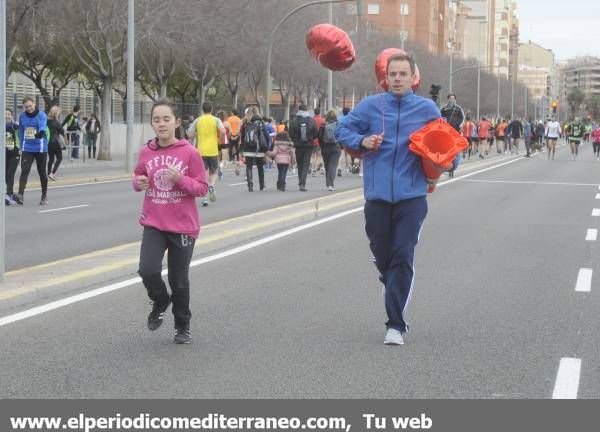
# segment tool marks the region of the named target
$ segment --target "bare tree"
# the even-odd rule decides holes
[[[23,24],[31,19],[41,0],[8,0],[6,4],[6,11],[7,15],[6,20],[6,64],[10,64],[11,61],[16,51],[21,34],[20,32],[23,28]]]
[[[85,3],[75,0],[66,2],[70,22],[79,22],[80,31],[73,34],[70,42],[74,52],[85,69],[85,74],[89,77],[89,81],[101,81],[102,93],[100,97],[102,106],[101,125],[104,132],[101,136],[98,159],[105,160],[110,160],[110,129],[113,83],[122,76],[125,68],[127,27],[126,22],[126,4],[117,0],[106,0],[102,2],[93,2]]]

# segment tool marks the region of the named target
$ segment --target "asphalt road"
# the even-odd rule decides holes
[[[600,290],[593,277],[589,292],[575,291],[579,268],[597,270],[598,242],[585,240],[587,229],[599,228],[600,218],[591,216],[593,208],[599,207],[600,162],[593,161],[589,144],[580,160],[572,163],[562,148],[558,160],[524,159],[440,187],[430,198],[429,213],[417,252],[415,286],[407,316],[412,328],[403,347],[383,346],[384,320],[381,291],[363,230],[363,215],[359,212],[291,235],[238,254],[195,267],[192,271],[193,344],[179,347],[171,343],[172,316],[167,318],[162,328],[152,334],[144,326],[149,307],[142,285],[136,285],[0,327],[2,341],[0,391],[1,398],[418,398],[552,398],[562,357],[581,360],[581,369],[577,376],[577,398],[600,398]]]
[[[40,190],[26,190],[24,206],[7,207],[6,218],[6,267],[8,271],[56,260],[140,240],[142,231],[138,223],[144,194],[133,192],[130,181],[115,181],[107,183],[97,183],[84,185],[51,187],[48,193],[49,206],[38,206]],[[205,208],[198,203],[202,223],[206,224],[270,208],[327,195],[324,176],[309,177],[307,183],[308,192],[298,192],[296,176],[288,177],[286,193],[276,191],[277,170],[266,173],[266,189],[261,192],[248,193],[242,176],[236,176],[231,172],[227,172],[223,180],[216,185],[217,201]],[[357,176],[336,177],[336,191],[342,191],[362,187],[362,179]],[[255,169],[254,176],[258,177]]]

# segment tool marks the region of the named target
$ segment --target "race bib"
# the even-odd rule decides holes
[[[37,132],[37,129],[32,127],[28,127],[26,128],[25,129],[24,136],[26,140],[35,139],[35,136]]]
[[[5,135],[5,146],[6,150],[14,150],[15,148],[15,141],[12,134],[8,132],[6,132]]]

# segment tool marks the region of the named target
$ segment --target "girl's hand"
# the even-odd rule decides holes
[[[177,168],[173,166],[169,166],[167,172],[167,178],[174,183],[176,183],[182,175],[180,170]]]
[[[140,189],[145,190],[149,188],[149,186],[148,177],[147,177],[143,175],[139,175],[141,176],[137,176],[137,182]]]

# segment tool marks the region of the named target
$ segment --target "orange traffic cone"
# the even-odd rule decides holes
[[[447,171],[452,165],[453,161],[458,154],[468,147],[468,141],[443,119],[438,119],[429,123],[417,131],[411,134],[409,148],[412,152],[422,157],[422,166],[429,185],[428,192],[431,193],[435,189],[435,185],[442,172]]]

